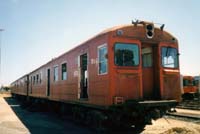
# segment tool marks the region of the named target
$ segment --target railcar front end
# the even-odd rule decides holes
[[[143,124],[150,122],[152,118],[155,119],[161,116],[168,110],[176,106],[180,99],[180,82],[179,59],[178,61],[179,54],[178,47],[178,43],[177,39],[170,34],[164,31],[163,27],[159,28],[156,28],[153,23],[145,22],[142,21],[134,25],[120,28],[112,32],[111,50],[114,54],[110,54],[110,59],[114,59],[110,62],[111,65],[110,70],[112,75],[111,78],[111,87],[113,95],[113,103],[116,104],[114,108],[120,107],[118,108],[128,110],[128,115],[120,115],[124,120],[127,116],[128,121],[131,117],[133,121],[138,121]]]

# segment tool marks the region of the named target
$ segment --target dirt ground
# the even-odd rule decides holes
[[[142,133],[143,134],[200,134],[200,121],[187,120],[187,119],[184,120],[180,118],[181,119],[174,118],[176,117],[170,117],[166,116],[163,118],[159,119],[155,121],[154,120],[152,125],[147,125]]]
[[[4,95],[0,94],[0,134],[91,134],[96,133],[87,126],[82,126],[71,121],[66,119],[62,119],[62,118],[52,114],[53,113],[32,112],[22,109],[17,101],[11,98],[8,94]],[[135,134],[139,133],[144,134],[200,134],[200,121],[188,120],[179,119],[168,116],[164,117],[155,121],[154,120],[152,125],[147,125],[143,130],[135,131],[134,130],[130,132],[114,132],[116,133],[120,133],[125,134],[123,133]]]
[[[11,97],[11,96],[10,92],[0,92],[0,98],[7,97]]]

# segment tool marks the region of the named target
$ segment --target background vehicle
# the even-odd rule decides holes
[[[22,84],[17,83],[20,79],[12,83],[12,94],[19,97],[23,97],[28,96],[29,100],[45,100],[47,103],[56,102],[72,109],[73,115],[80,119],[92,121],[105,122],[112,122],[112,124],[131,126],[132,125],[145,124],[150,122],[152,118],[155,119],[163,115],[166,111],[175,106],[180,100],[180,81],[179,62],[178,58],[179,54],[178,43],[177,39],[169,33],[164,30],[164,24],[160,27],[155,27],[153,23],[142,21],[136,21],[129,25],[118,26],[104,31],[90,39],[80,45],[45,64],[21,78],[21,79],[25,79]],[[26,86],[26,94],[22,94],[21,92],[22,85]]]
[[[193,99],[197,96],[198,90],[198,80],[195,80],[195,77],[191,76],[183,76],[183,89],[182,98],[187,100],[188,99]]]

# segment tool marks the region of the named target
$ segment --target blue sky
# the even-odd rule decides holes
[[[157,23],[165,23],[165,30],[171,33],[178,38],[180,47],[180,68],[182,74],[191,75],[200,75],[200,46],[199,42],[200,22],[200,1],[196,0],[154,0],[150,1],[144,0],[0,0],[0,28],[6,29],[1,34],[2,55],[1,78],[0,84],[6,85],[23,75],[31,71],[55,57],[67,51],[96,34],[110,27],[122,24],[130,24],[132,20],[136,19],[156,22]]]

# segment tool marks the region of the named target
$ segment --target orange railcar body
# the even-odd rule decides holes
[[[194,82],[195,80],[193,76],[183,76],[183,90],[184,94],[187,93],[197,93],[198,88],[195,84]]]
[[[162,66],[165,59],[162,59],[163,54],[161,49],[166,48],[166,56],[170,48],[176,49],[178,55],[178,40],[167,32],[155,27],[153,33],[154,34],[152,38],[147,38],[146,33],[145,23],[143,24],[118,26],[107,30],[90,39],[71,50],[56,58],[28,74],[29,78],[27,90],[29,96],[64,102],[74,102],[102,106],[109,106],[118,102],[122,103],[127,100],[134,100],[138,101],[151,100],[175,100],[180,101],[181,92],[180,87],[180,77],[179,66],[173,67]],[[115,48],[117,43],[134,44],[138,47],[139,60],[137,65],[131,66],[120,66],[116,65],[116,61]],[[105,46],[107,50],[106,58],[107,66],[107,72],[99,75],[99,68],[100,64],[99,57],[99,49],[101,46]],[[66,62],[67,68],[67,76],[66,80],[62,80],[62,64]],[[58,80],[56,80],[54,75],[57,68],[58,74]],[[14,81],[13,86],[13,92],[16,92],[16,84]],[[144,59],[150,56],[150,59],[144,63]],[[81,97],[83,93],[87,97]],[[39,78],[37,80],[37,74]]]

